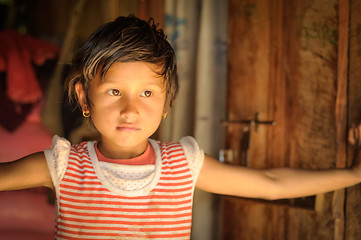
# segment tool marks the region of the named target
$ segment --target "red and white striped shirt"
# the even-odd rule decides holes
[[[128,179],[123,179],[123,185],[119,185],[118,181],[106,175],[104,164],[98,161],[94,147],[95,142],[86,142],[71,146],[69,142],[62,138],[55,136],[53,142],[52,150],[44,150],[56,191],[57,199],[56,239],[189,239],[190,235],[192,212],[192,201],[195,182],[202,164],[204,155],[193,138],[189,137],[184,138],[178,143],[161,143],[153,140],[149,140],[155,152],[156,159],[153,171],[144,178],[144,183],[140,188],[128,190],[124,185]],[[122,165],[116,164],[114,171],[119,171]],[[140,168],[145,167],[149,170],[149,166],[137,166]],[[107,172],[111,165],[107,164]]]

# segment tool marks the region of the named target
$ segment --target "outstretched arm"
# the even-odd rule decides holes
[[[356,150],[354,166],[349,169],[315,170],[308,170],[285,168],[263,169],[251,169],[243,167],[227,165],[220,163],[216,160],[206,155],[196,186],[201,189],[218,194],[222,194],[253,198],[260,198],[272,200],[286,198],[294,198],[312,195],[327,192],[357,184],[361,181],[361,151],[359,146],[361,145],[361,139],[355,139]],[[361,136],[361,125],[354,128],[353,130]]]
[[[278,168],[261,170],[223,164],[206,155],[205,160],[196,185],[199,188],[213,193],[230,195],[253,198],[260,198],[272,200],[286,198],[294,198],[312,195],[324,192],[327,192],[357,184],[361,181],[361,172],[353,169],[314,170],[306,170],[286,168]]]
[[[15,190],[27,188],[38,187],[42,186],[54,189],[44,154],[43,152],[33,154],[12,162],[4,163],[0,163],[0,191],[11,190]]]

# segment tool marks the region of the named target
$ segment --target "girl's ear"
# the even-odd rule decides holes
[[[80,83],[76,83],[75,88],[76,93],[77,95],[78,101],[83,111],[86,107],[86,95],[82,84]]]

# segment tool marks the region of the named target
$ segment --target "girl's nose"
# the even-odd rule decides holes
[[[132,122],[138,119],[139,113],[138,107],[137,105],[137,101],[133,99],[123,99],[122,103],[123,101],[122,107],[120,111],[120,114],[122,118],[127,120],[128,121]]]

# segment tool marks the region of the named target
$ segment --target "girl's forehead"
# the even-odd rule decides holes
[[[110,72],[114,72],[122,74],[137,74],[139,73],[145,75],[143,74],[152,75],[159,75],[161,72],[161,67],[155,64],[144,62],[116,62],[111,65],[111,66],[108,71],[107,74]]]
[[[108,70],[104,77],[102,77],[101,70],[98,70],[95,79],[96,85],[106,83],[126,83],[130,82],[139,83],[148,83],[159,84],[164,85],[164,79],[161,74],[162,68],[155,64],[143,62],[115,62]]]

